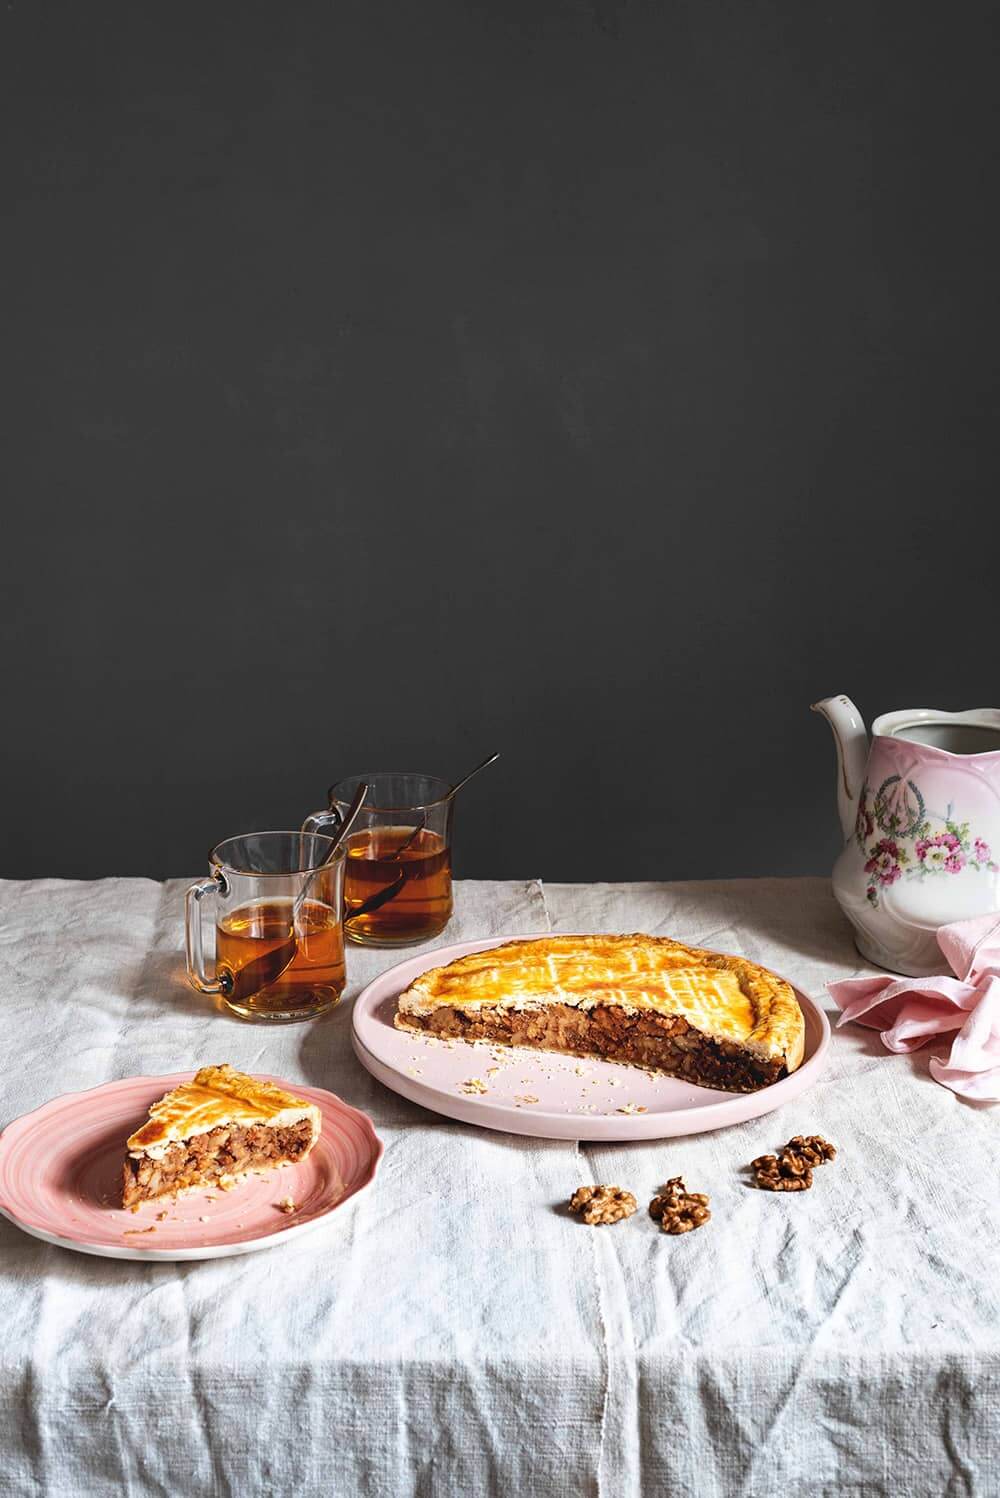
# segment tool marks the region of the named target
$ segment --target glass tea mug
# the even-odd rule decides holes
[[[187,889],[185,907],[187,970],[190,983],[203,994],[218,994],[233,1012],[246,1019],[288,1022],[311,1018],[332,1008],[342,996],[346,980],[342,915],[344,895],[345,850],[341,848],[326,865],[333,837],[318,832],[286,831],[242,835],[221,842],[210,852],[210,878]],[[215,927],[215,977],[206,973],[202,924],[204,901],[214,901]]]
[[[302,826],[305,833],[340,827],[358,783],[363,779],[369,783],[368,799],[345,843],[344,929],[349,942],[381,947],[410,945],[428,940],[443,931],[453,911],[451,850],[454,799],[452,784],[438,777],[408,772],[369,772],[342,780],[330,788],[328,810],[312,814]]]

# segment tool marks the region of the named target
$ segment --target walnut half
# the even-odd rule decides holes
[[[618,1187],[604,1184],[577,1188],[571,1199],[569,1205],[571,1211],[580,1215],[585,1223],[596,1225],[610,1224],[631,1216],[637,1210],[637,1202],[633,1194]]]
[[[706,1194],[688,1192],[681,1177],[671,1179],[651,1201],[649,1207],[650,1216],[659,1221],[661,1231],[670,1234],[682,1234],[701,1226],[710,1219],[709,1198]]]
[[[813,1169],[836,1158],[836,1147],[819,1136],[799,1136],[790,1139],[776,1155],[762,1155],[750,1163],[758,1189],[777,1191],[798,1191],[810,1189],[813,1183]]]
[[[802,1158],[809,1167],[814,1168],[834,1159],[837,1153],[836,1147],[820,1136],[803,1136],[799,1135],[790,1139],[783,1148],[782,1153],[793,1153]]]
[[[754,1172],[756,1186],[760,1189],[775,1191],[798,1191],[810,1189],[813,1183],[812,1170],[805,1163],[794,1156],[786,1156],[783,1150],[781,1157],[774,1155],[764,1155],[751,1162],[751,1168]]]

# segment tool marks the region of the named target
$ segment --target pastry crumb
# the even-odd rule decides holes
[[[128,1236],[141,1235],[156,1232],[156,1227],[152,1225],[143,1229],[138,1229],[124,1230],[123,1236]]]
[[[641,1114],[647,1112],[647,1107],[633,1103],[635,1102],[630,1102],[615,1110],[621,1114],[630,1115]]]
[[[484,1081],[478,1077],[474,1077],[467,1080],[459,1085],[459,1090],[468,1095],[479,1095],[487,1093],[488,1089]]]
[[[539,1100],[537,1096],[529,1094],[515,1095],[514,1101],[518,1105],[525,1104],[529,1105],[536,1104]]]
[[[289,1196],[274,1204],[278,1210],[286,1215],[290,1215],[298,1210],[298,1204]]]

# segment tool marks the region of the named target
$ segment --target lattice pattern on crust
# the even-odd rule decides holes
[[[443,1005],[462,1011],[471,1006],[500,1006],[522,1009],[557,1003],[585,1007],[601,1004],[681,1016],[695,1029],[710,1038],[737,1043],[763,1059],[780,1057],[790,1071],[801,1062],[804,1026],[801,1011],[789,984],[748,959],[689,947],[670,938],[635,935],[554,936],[504,944],[423,973],[400,998],[397,1021],[405,1027],[407,1014],[417,1016]]]

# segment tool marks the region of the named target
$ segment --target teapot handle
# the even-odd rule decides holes
[[[821,713],[829,722],[835,738],[838,764],[837,787],[837,806],[845,843],[853,834],[856,821],[861,790],[867,766],[869,747],[867,733],[863,718],[855,704],[843,693],[812,704],[812,710]]]

